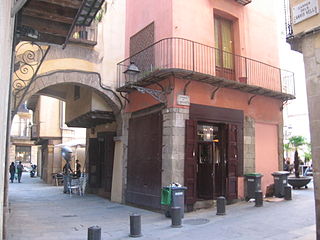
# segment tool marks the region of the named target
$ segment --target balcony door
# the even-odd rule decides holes
[[[232,21],[223,18],[219,16],[215,16],[214,20],[215,46],[215,62],[216,74],[217,76],[231,80],[235,80],[234,61],[234,57],[233,34],[233,25]]]

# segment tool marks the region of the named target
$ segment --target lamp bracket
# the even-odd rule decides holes
[[[131,87],[136,89],[140,92],[142,93],[146,93],[150,95],[158,101],[162,103],[165,103],[166,101],[166,95],[164,91],[161,91],[153,89],[142,87],[134,85],[131,85]]]

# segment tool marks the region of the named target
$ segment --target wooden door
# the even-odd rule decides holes
[[[100,169],[100,181],[101,181],[100,185],[102,189],[102,195],[108,198],[112,197],[111,196],[112,180],[113,172],[114,150],[114,142],[113,138],[115,137],[115,133],[113,132],[100,132],[102,133],[98,133],[98,142]]]
[[[211,142],[200,142],[196,145],[198,145],[197,158],[198,159],[197,164],[198,164],[197,169],[197,188],[198,198],[204,200],[208,200],[213,199],[214,193],[214,188],[215,184],[214,181],[213,156],[213,143]]]
[[[133,118],[130,119],[129,124],[128,162],[127,163],[127,179],[126,202],[149,208],[156,209],[160,209],[161,178],[162,158],[162,115],[160,111],[151,114]]]
[[[226,171],[227,143],[227,129],[226,124],[217,124],[218,127],[219,125],[219,136],[218,141],[215,142],[215,173],[215,192],[214,197],[216,198],[220,196],[226,196]]]
[[[196,141],[196,121],[192,120],[186,120],[185,135],[185,156],[184,177],[184,183],[187,188],[186,193],[186,204],[191,206],[192,205],[196,202],[197,197],[196,192],[197,192],[196,185],[197,180],[196,177],[197,164],[195,151],[196,151],[195,147]]]
[[[238,126],[234,124],[228,124],[228,132],[227,153],[227,189],[226,196],[228,200],[238,199],[237,198],[237,179],[238,159],[239,155],[238,146]]]
[[[89,138],[89,182],[89,186],[93,188],[95,188],[100,187],[101,181],[100,167],[99,154],[99,150],[98,139],[96,138]]]

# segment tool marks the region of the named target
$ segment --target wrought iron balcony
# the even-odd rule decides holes
[[[143,50],[117,64],[118,70],[118,92],[127,92],[132,91],[133,86],[145,87],[173,75],[178,78],[198,81],[203,82],[219,87],[229,88],[258,95],[263,95],[280,99],[287,100],[295,98],[294,77],[293,73],[270,65],[265,63],[217,49],[212,47],[188,40],[180,38],[166,38],[155,43]],[[133,62],[139,68],[135,75],[128,75],[128,66]]]

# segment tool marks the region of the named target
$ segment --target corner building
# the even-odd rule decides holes
[[[127,149],[124,153],[126,182],[124,189],[125,199],[127,203],[155,209],[160,208],[161,187],[176,182],[186,186],[186,205],[188,210],[210,206],[217,197],[225,196],[229,203],[245,197],[244,174],[257,172],[263,174],[262,185],[263,193],[273,181],[271,173],[282,168],[283,153],[282,146],[282,109],[284,102],[294,98],[294,78],[292,73],[279,68],[278,47],[276,1],[194,0],[183,1],[179,0],[128,0],[126,8],[126,36],[125,51],[127,58],[118,63],[118,83],[117,90],[126,100],[126,107],[123,115],[124,127],[123,135],[127,136],[128,144]]]

